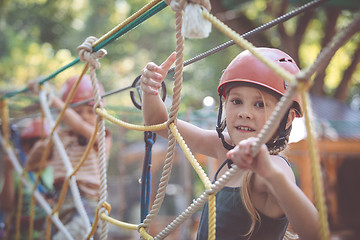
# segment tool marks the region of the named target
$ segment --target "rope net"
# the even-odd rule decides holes
[[[47,89],[40,87],[39,96],[43,117],[47,119],[52,129],[47,145],[40,162],[39,177],[50,151],[50,147],[53,143],[60,153],[67,172],[67,177],[64,182],[58,202],[52,209],[36,188],[39,178],[33,184],[25,178],[26,171],[19,162],[9,141],[9,115],[7,103],[5,99],[0,100],[2,127],[2,133],[0,137],[0,141],[21,179],[21,184],[32,190],[33,198],[30,205],[34,206],[36,200],[47,213],[47,240],[50,236],[51,222],[69,239],[74,239],[60,220],[57,214],[63,203],[64,198],[69,186],[77,209],[86,227],[86,234],[84,238],[91,239],[99,225],[101,230],[100,239],[108,239],[108,228],[107,223],[126,229],[138,231],[143,239],[164,239],[180,225],[197,211],[208,201],[209,205],[209,239],[215,239],[216,219],[215,196],[239,170],[236,165],[230,169],[213,184],[186,144],[178,130],[176,124],[177,115],[181,101],[180,96],[182,87],[184,59],[183,60],[184,40],[182,32],[183,16],[185,1],[173,1],[169,4],[175,12],[176,24],[176,49],[175,78],[172,104],[168,121],[161,124],[150,126],[137,125],[125,122],[109,114],[106,110],[101,101],[100,91],[97,83],[96,70],[100,68],[99,59],[105,56],[106,51],[102,49],[94,50],[96,46],[110,37],[117,31],[124,28],[161,1],[153,1],[147,5],[121,24],[98,40],[94,37],[87,38],[83,44],[78,47],[79,60],[86,63],[80,76],[65,101],[65,105],[59,114],[56,120],[53,119],[48,102],[49,93]],[[154,131],[169,128],[168,148],[156,196],[150,211],[142,223],[136,224],[127,223],[110,217],[111,206],[107,201],[107,177],[106,170],[107,166],[105,150],[105,120],[122,127],[138,131]],[[286,110],[291,105],[293,97],[296,93],[300,92],[303,104],[312,163],[312,169],[316,206],[320,214],[321,226],[320,234],[322,240],[329,239],[329,229],[321,173],[320,162],[311,125],[311,112],[307,91],[312,83],[310,79],[316,70],[320,68],[321,64],[333,56],[337,49],[341,46],[354,34],[359,30],[360,14],[341,32],[334,39],[319,55],[314,64],[307,69],[303,69],[295,76],[267,59],[258,52],[254,46],[211,14],[203,7],[200,14],[221,32],[242,48],[247,49],[255,56],[283,78],[290,83],[290,87],[286,93],[281,99],[259,135],[257,141],[252,150],[253,156],[257,153],[274,126],[278,125]],[[97,124],[79,164],[73,168],[56,130],[77,88],[82,77],[89,69],[94,96],[94,109],[97,115]],[[205,191],[196,199],[175,219],[168,226],[155,236],[151,236],[148,232],[151,223],[158,214],[164,199],[166,186],[168,185],[174,158],[176,143],[180,146],[186,157],[204,185]],[[87,157],[97,137],[98,143],[98,160],[101,174],[100,197],[92,225],[84,209],[75,176]],[[33,227],[31,223],[30,232]]]

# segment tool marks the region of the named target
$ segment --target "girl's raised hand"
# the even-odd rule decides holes
[[[159,89],[161,88],[161,84],[162,82],[165,78],[170,68],[175,61],[176,57],[176,53],[174,52],[159,66],[152,62],[148,63],[142,71],[141,81],[140,85],[143,92],[154,95],[158,95],[159,93]]]

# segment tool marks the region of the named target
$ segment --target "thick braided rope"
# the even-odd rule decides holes
[[[301,95],[304,106],[305,120],[310,151],[312,168],[312,172],[315,198],[316,202],[316,206],[320,213],[319,215],[320,217],[321,228],[320,228],[322,239],[328,239],[330,234],[327,219],[327,212],[324,195],[321,171],[320,161],[319,154],[316,147],[316,143],[311,125],[312,117],[311,110],[309,102],[310,102],[306,89],[301,89]],[[352,36],[359,31],[360,27],[360,13],[357,14],[352,22],[338,34],[334,38],[323,50],[319,55],[315,62],[307,71],[303,73],[302,77],[306,79],[312,75],[316,70],[322,67],[323,63],[333,56],[339,47],[345,44],[346,41]]]
[[[180,96],[182,79],[183,59],[183,46],[184,40],[181,34],[182,22],[182,10],[185,3],[185,0],[180,0],[181,9],[175,12],[176,24],[176,46],[175,77],[174,92],[173,101],[169,116],[168,124],[172,123],[176,121],[177,113],[180,103]],[[142,224],[139,225],[140,229],[141,227],[148,228],[153,218],[157,215],[159,211],[165,195],[166,186],[167,186],[170,175],[173,162],[175,154],[175,148],[176,142],[174,137],[170,129],[168,131],[169,138],[167,154],[163,169],[162,175],[160,179],[160,182],[155,199],[151,209],[149,213],[144,220]]]
[[[169,127],[177,141],[179,145],[183,151],[185,155],[190,162],[193,167],[198,174],[204,185],[206,190],[210,190],[211,186],[211,182],[193,155],[178,131],[175,124],[173,122]],[[209,234],[208,232],[209,239],[214,239],[215,237],[216,223],[216,199],[215,195],[210,195],[209,198]]]
[[[100,64],[99,59],[104,57],[106,55],[106,51],[103,48],[95,52],[92,51],[92,46],[97,40],[97,38],[91,36],[86,39],[84,43],[79,46],[78,49],[79,57],[82,62],[87,62],[90,67],[90,76],[93,88],[94,100],[95,102],[94,107],[94,111],[98,108],[103,109],[104,107],[101,101],[100,91],[98,85],[96,74],[96,69],[100,68]],[[99,209],[99,215],[103,212],[107,213],[107,209],[103,207],[103,203],[105,203],[107,199],[107,176],[106,172],[107,166],[106,157],[105,134],[105,122],[102,116],[97,115],[98,142],[98,157],[100,172],[100,197],[98,205]],[[107,239],[108,231],[107,222],[103,220],[101,222],[101,234],[100,239]]]
[[[107,113],[107,110],[98,108],[95,110],[98,115],[100,115],[108,120],[113,123],[122,127],[124,127],[132,130],[143,131],[155,131],[165,129],[167,126],[167,122],[160,124],[148,126],[141,125],[137,125],[125,122],[114,117]]]
[[[193,155],[183,139],[174,123],[171,123],[169,127],[177,141],[179,145],[183,151],[186,157],[189,161],[197,173],[200,179],[203,183],[205,187],[205,189],[210,189],[211,187],[211,182],[202,168],[198,162]]]
[[[311,158],[311,168],[314,186],[315,202],[316,206],[319,211],[320,223],[320,235],[322,240],[327,240],[330,236],[329,227],[327,219],[327,210],[324,196],[322,179],[320,161],[319,154],[317,150],[316,143],[311,125],[312,117],[312,112],[310,107],[308,94],[305,89],[301,89],[301,96],[303,104],[303,108],[305,120],[307,135],[308,143],[310,147],[309,149]]]

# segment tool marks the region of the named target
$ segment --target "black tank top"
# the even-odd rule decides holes
[[[244,205],[240,193],[240,188],[223,187],[216,195],[216,239],[221,240],[244,240],[249,238],[244,236],[249,230],[251,222],[251,218]],[[254,233],[252,235],[251,240],[282,240],[286,231],[289,222],[285,216],[277,219],[271,218],[259,212],[261,219],[261,225],[257,222]],[[206,203],[203,208],[198,230],[197,235],[197,240],[208,240],[208,203]],[[224,163],[219,170],[225,165]],[[217,173],[215,176],[215,181],[216,179]],[[228,160],[224,162],[228,163]]]

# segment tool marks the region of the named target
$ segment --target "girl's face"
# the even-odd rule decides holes
[[[237,144],[241,141],[250,137],[255,137],[259,134],[268,118],[274,109],[279,100],[276,97],[268,93],[253,87],[247,86],[239,86],[232,88],[226,98],[225,110],[226,112],[226,122],[228,131],[234,145]]]
[[[81,105],[73,108],[76,113],[80,115],[82,119],[88,123],[93,126],[96,124],[96,115],[94,111],[92,106],[86,105]]]

